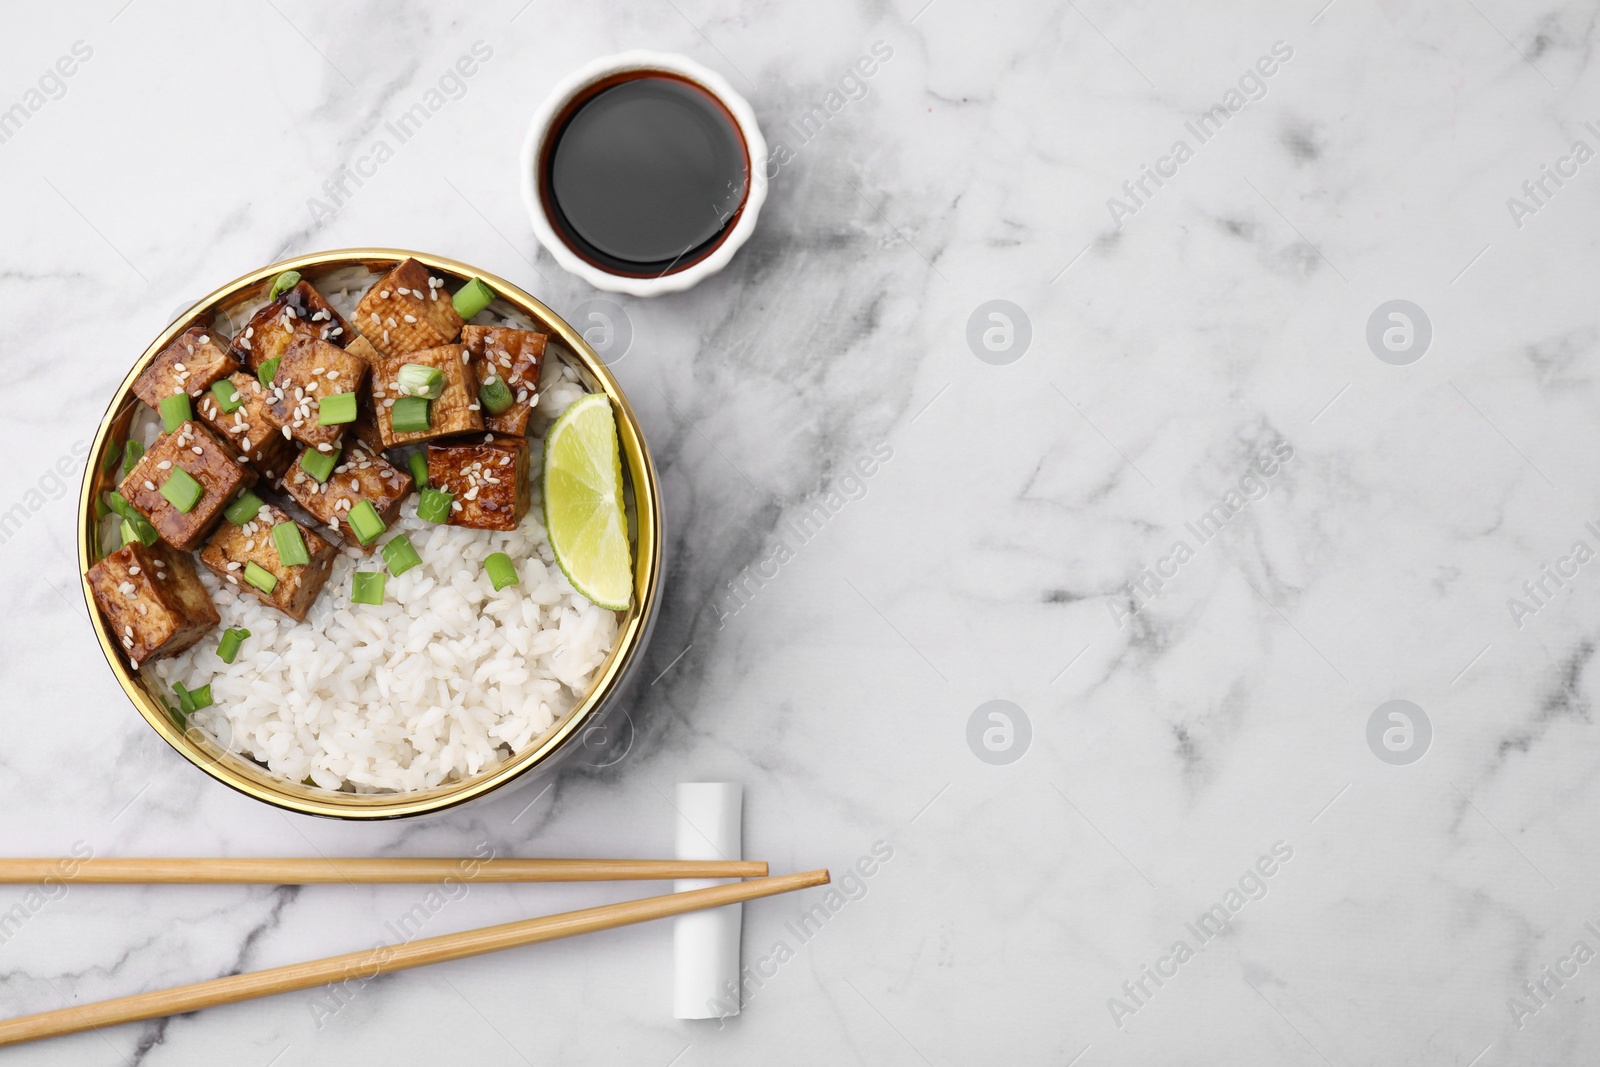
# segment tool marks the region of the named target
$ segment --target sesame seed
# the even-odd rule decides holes
[[[336,380],[339,376],[339,370],[332,370],[327,373],[327,377],[331,380]]]
[[[119,591],[125,596],[131,595],[135,593],[137,588],[133,583],[125,581],[119,585]]]
[[[129,566],[128,571],[129,575],[136,575],[141,573],[141,568],[136,564]]]
[[[174,370],[180,372],[184,371],[187,368],[183,362],[176,362],[172,365]]]
[[[191,450],[193,454],[200,456],[204,456],[204,449],[200,446],[193,446]]]
[[[172,468],[172,462],[169,460],[162,460],[157,463],[157,469],[166,470]]]
[[[156,487],[154,485],[152,481],[146,480],[143,483],[144,488],[151,491],[154,491]]]
[[[390,290],[383,290],[379,292],[380,299],[385,299],[389,298],[390,294]]]
[[[317,445],[317,451],[326,453],[332,451],[332,446],[327,443],[322,443]]]
[[[247,452],[251,449],[252,445],[250,438],[244,437],[241,442],[243,450]]]
[[[284,426],[282,430],[283,437],[286,439],[292,439],[292,433],[289,426]]]
[[[417,320],[416,316],[408,314],[403,316],[405,322],[411,323],[415,323]]]
[[[202,344],[202,345],[210,343],[210,337],[206,334],[202,334],[198,339],[198,343]]]
[[[242,563],[236,561],[227,562],[226,569],[229,571],[236,571],[242,568]]]
[[[244,548],[245,551],[251,551],[255,545],[254,539],[247,539]]]

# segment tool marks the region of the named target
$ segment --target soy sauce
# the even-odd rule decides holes
[[[548,213],[567,244],[584,259],[610,272],[633,276],[655,276],[688,267],[712,252],[736,221],[746,198],[750,168],[747,148],[734,119],[721,102],[695,83],[663,71],[630,72],[602,81],[574,101],[559,118],[541,163],[540,190]]]

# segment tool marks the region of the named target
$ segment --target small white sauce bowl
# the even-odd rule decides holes
[[[767,192],[767,146],[750,104],[720,75],[681,55],[636,50],[597,59],[578,69],[558,83],[533,116],[522,151],[520,184],[524,204],[537,238],[563,268],[598,289],[642,297],[686,290],[723,268],[752,233]],[[708,254],[682,268],[658,275],[629,276],[608,271],[580,256],[567,244],[546,212],[539,188],[542,157],[556,122],[568,105],[598,81],[633,71],[661,71],[692,81],[718,100],[734,118],[750,160],[746,194],[737,219]]]

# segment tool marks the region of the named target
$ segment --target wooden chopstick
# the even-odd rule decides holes
[[[439,936],[226,977],[0,1021],[0,1047],[112,1025],[192,1012],[208,1007],[428,965],[618,927],[827,884],[831,879],[826,869],[810,871],[657,896]]]
[[[0,884],[39,884],[50,880],[80,884],[300,884],[435,883],[451,876],[470,883],[553,882],[765,877],[769,866],[761,861],[701,861],[586,859],[481,859],[467,858],[92,858],[77,860],[54,858],[0,858]]]

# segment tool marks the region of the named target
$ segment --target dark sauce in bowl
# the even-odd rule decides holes
[[[576,97],[558,116],[539,160],[539,190],[546,212],[564,242],[583,259],[611,273],[644,278],[688,268],[712,252],[736,223],[747,198],[750,168],[749,151],[732,114],[712,93],[686,78],[662,71],[630,71],[601,80]]]

